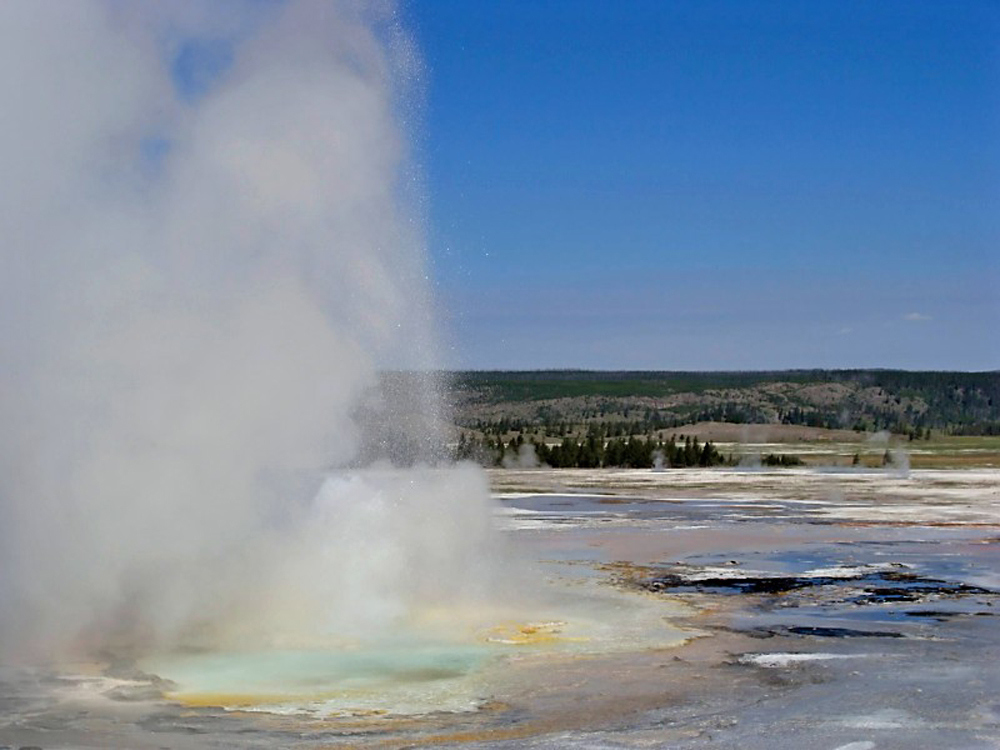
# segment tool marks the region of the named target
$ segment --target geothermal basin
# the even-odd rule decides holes
[[[468,746],[472,747],[871,748],[937,747],[990,748],[1000,747],[1000,631],[996,619],[1000,598],[1000,472],[993,470],[927,471],[724,470],[645,471],[497,470],[490,475],[495,501],[494,518],[513,558],[525,562],[532,592],[467,611],[429,606],[397,635],[264,650],[169,653],[87,663],[5,666],[0,672],[0,746],[55,748],[204,748]]]

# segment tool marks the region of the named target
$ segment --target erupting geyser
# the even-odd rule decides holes
[[[490,588],[491,535],[486,481],[472,468],[432,466],[441,418],[431,378],[400,378],[380,389],[380,371],[430,371],[436,360],[414,174],[402,123],[412,111],[417,59],[390,8],[349,2],[207,3],[38,2],[11,0],[0,4],[2,190],[0,204],[3,268],[0,280],[0,635],[3,661],[110,653],[137,656],[177,649],[308,648],[433,629],[441,620],[456,628]],[[373,463],[367,447],[391,444],[399,433],[412,470],[390,470],[391,452],[364,471],[337,469]]]

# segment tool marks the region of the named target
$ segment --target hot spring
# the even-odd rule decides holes
[[[419,118],[420,58],[391,5],[344,2],[129,4],[98,0],[56,5],[14,0],[0,5],[5,77],[0,220],[4,266],[0,292],[0,571],[0,662],[15,663],[123,662],[164,679],[164,694],[195,704],[324,711],[461,709],[469,705],[496,659],[517,649],[601,649],[629,641],[607,620],[622,608],[610,591],[569,600],[546,593],[495,530],[488,487],[480,470],[445,460],[448,417],[437,390],[438,348],[421,216],[419,180],[406,123]],[[653,610],[642,628],[663,626]]]

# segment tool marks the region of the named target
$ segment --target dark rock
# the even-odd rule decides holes
[[[784,629],[790,633],[818,637],[842,638],[865,637],[877,637],[902,638],[903,634],[892,631],[870,631],[836,627],[804,626],[792,626]]]
[[[962,614],[964,613],[950,611],[928,610],[921,610],[917,611],[907,611],[903,613],[910,617],[923,617],[942,621]]]

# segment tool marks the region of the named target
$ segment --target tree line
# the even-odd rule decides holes
[[[566,436],[560,443],[551,445],[543,441],[536,442],[533,436],[526,440],[522,433],[505,443],[501,437],[469,437],[462,433],[455,450],[455,459],[477,461],[488,466],[535,463],[555,468],[653,468],[706,467],[733,464],[732,458],[723,456],[710,440],[700,444],[697,437],[683,436],[679,440],[674,436],[666,440],[633,436],[606,440],[594,434],[581,438]]]

